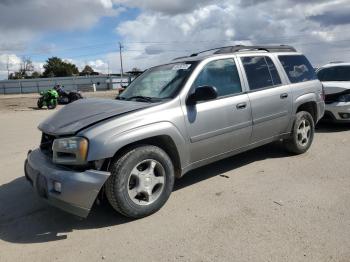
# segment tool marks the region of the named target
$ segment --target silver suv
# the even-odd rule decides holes
[[[190,170],[277,140],[283,140],[287,149],[294,154],[306,153],[313,140],[315,125],[324,114],[324,96],[322,86],[308,60],[290,46],[231,46],[176,59],[169,63],[151,68],[136,79],[116,100],[90,99],[81,100],[66,106],[39,125],[42,135],[40,148],[28,152],[25,168],[25,174],[40,196],[55,206],[82,217],[87,216],[96,199],[105,196],[115,210],[128,217],[139,218],[152,214],[163,206],[171,194],[175,178],[179,178]]]

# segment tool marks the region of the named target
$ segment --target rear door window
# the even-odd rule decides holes
[[[285,56],[279,56],[279,59],[284,68],[285,71],[291,83],[297,83],[314,80],[317,79],[314,68],[312,66],[305,56],[301,55],[287,55]]]
[[[269,57],[261,56],[254,56],[250,57],[243,57],[241,58],[248,80],[250,90],[255,90],[265,88],[273,87],[281,84],[281,80],[276,68],[272,61]]]

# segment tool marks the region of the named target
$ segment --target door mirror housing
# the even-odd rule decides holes
[[[207,101],[216,99],[218,95],[217,92],[216,88],[212,86],[200,86],[195,89],[194,93],[191,94],[186,101],[187,105],[195,105],[197,102],[202,101]]]

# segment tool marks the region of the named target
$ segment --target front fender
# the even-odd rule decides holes
[[[109,158],[113,157],[118,150],[132,143],[149,138],[157,136],[166,135],[170,137],[174,142],[177,148],[180,159],[181,166],[186,166],[188,161],[188,147],[185,139],[177,128],[170,122],[165,121],[150,124],[142,126],[119,133],[115,133],[107,136],[103,139],[99,138],[98,139],[90,138],[88,158],[88,161],[91,161]]]

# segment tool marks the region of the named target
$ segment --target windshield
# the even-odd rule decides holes
[[[317,74],[318,77],[320,81],[350,81],[350,66],[334,66],[336,67],[325,68],[320,70]]]
[[[165,99],[173,98],[181,89],[185,81],[189,76],[193,70],[195,66],[195,62],[182,62],[180,63],[176,63],[159,66],[152,68],[148,70],[133,81],[120,96],[117,97],[117,99],[128,100],[136,100],[159,101]]]

